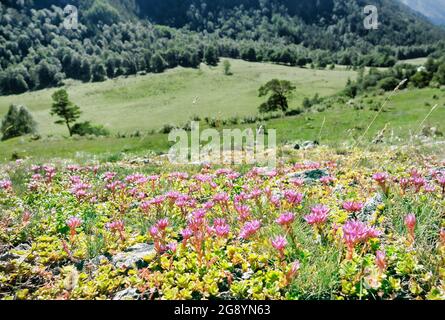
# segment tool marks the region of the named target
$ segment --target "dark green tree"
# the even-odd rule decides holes
[[[2,140],[6,140],[28,134],[36,133],[36,123],[28,110],[25,106],[18,105],[11,105],[6,115],[2,121],[0,128],[0,132],[2,133]]]
[[[288,97],[296,88],[290,81],[284,80],[273,79],[267,83],[259,89],[259,97],[267,96],[270,92],[270,95],[267,102],[263,103],[259,108],[260,113],[265,113],[280,110],[284,112],[288,110]]]
[[[164,71],[167,67],[167,63],[166,62],[160,54],[156,53],[151,58],[150,63],[151,71],[156,73],[160,73]]]
[[[92,81],[95,82],[100,82],[105,81],[107,75],[105,67],[102,63],[96,63],[93,65],[92,72]]]
[[[204,62],[208,65],[212,66],[216,66],[218,64],[219,60],[219,56],[216,48],[212,45],[211,45],[207,47],[204,54]]]
[[[79,107],[69,100],[68,94],[65,89],[61,89],[57,91],[52,95],[53,102],[51,110],[51,114],[52,116],[56,115],[62,119],[55,122],[57,124],[64,124],[67,126],[70,136],[74,135],[72,129],[72,124],[75,123],[80,116],[81,112]]]

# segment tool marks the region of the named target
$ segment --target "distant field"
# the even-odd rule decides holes
[[[425,64],[426,63],[428,58],[424,57],[425,58],[420,58],[404,60],[401,60],[400,63],[405,63],[409,64],[416,65],[420,66]]]
[[[299,107],[305,96],[312,96],[316,93],[323,95],[333,94],[344,88],[348,78],[355,79],[356,73],[340,67],[336,70],[315,70],[261,63],[253,63],[237,60],[231,60],[233,76],[223,76],[222,66],[210,67],[202,65],[200,70],[179,68],[160,74],[116,79],[100,83],[71,83],[66,86],[71,99],[83,110],[82,119],[105,125],[112,133],[157,129],[168,123],[184,124],[194,115],[225,118],[235,116],[256,115],[258,106],[264,99],[258,98],[258,87],[274,78],[291,80],[298,87],[290,103],[291,107]],[[42,136],[67,134],[65,127],[53,124],[56,119],[49,116],[53,89],[17,95],[0,97],[0,118],[5,114],[10,104],[24,104],[30,109],[39,125],[39,132]]]
[[[9,161],[14,152],[23,157],[31,156],[37,160],[45,161],[56,157],[67,158],[75,158],[79,161],[94,158],[101,160],[115,160],[124,154],[145,155],[150,152],[164,152],[168,150],[169,146],[167,135],[157,134],[143,136],[139,138],[119,138],[113,137],[90,140],[85,138],[79,139],[46,139],[31,142],[28,138],[17,138],[4,142],[0,142],[0,162]],[[366,129],[376,115],[376,111],[370,110],[369,101],[382,102],[387,96],[373,96],[367,97],[358,97],[354,103],[363,105],[363,110],[356,110],[351,106],[344,104],[337,104],[323,112],[311,112],[296,116],[272,120],[267,123],[268,129],[276,129],[279,143],[292,142],[300,140],[320,140],[321,144],[339,146],[345,143],[351,143],[352,139],[362,136]],[[445,133],[445,91],[438,89],[426,89],[404,90],[395,95],[381,114],[377,118],[363,141],[368,142],[374,138],[377,133],[387,125],[385,137],[390,144],[406,144],[410,142],[410,136],[418,133],[419,127],[436,103],[439,107],[426,119],[425,125],[433,126]],[[255,123],[248,126],[255,129]],[[236,127],[249,127],[245,125]]]

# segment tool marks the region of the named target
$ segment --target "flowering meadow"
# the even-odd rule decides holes
[[[413,150],[335,151],[325,147],[288,155],[274,169],[247,166],[227,167],[204,165],[197,167],[173,167],[167,163],[155,165],[139,165],[128,162],[78,165],[61,161],[38,164],[25,160],[2,165],[0,173],[0,299],[294,299],[445,299],[445,164],[442,158],[424,155]]]

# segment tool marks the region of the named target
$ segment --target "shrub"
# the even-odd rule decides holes
[[[98,136],[107,136],[110,134],[108,130],[101,125],[94,125],[92,124],[88,121],[80,123],[76,123],[72,128],[72,133],[81,136],[91,135]]]
[[[6,115],[1,124],[0,132],[2,133],[2,140],[7,140],[16,137],[28,134],[35,133],[36,129],[36,124],[27,108],[25,106],[17,105],[11,105]]]
[[[160,130],[159,132],[163,134],[168,134],[174,130],[175,128],[176,130],[176,126],[171,124],[165,124]]]
[[[299,115],[303,113],[303,110],[301,108],[297,108],[297,109],[288,110],[285,114],[287,116],[295,116]]]

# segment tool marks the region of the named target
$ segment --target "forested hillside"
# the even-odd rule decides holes
[[[380,30],[366,30],[363,25],[365,1],[341,0],[298,1],[282,0],[225,0],[221,1],[197,0],[119,0],[69,1],[79,7],[80,23],[78,30],[65,30],[62,25],[64,17],[63,8],[68,1],[61,0],[31,1],[5,0],[0,6],[0,94],[9,94],[61,85],[66,78],[88,81],[102,81],[108,78],[145,72],[158,72],[178,66],[197,67],[202,61],[212,66],[217,63],[220,56],[243,59],[249,61],[266,61],[294,65],[312,64],[313,67],[322,68],[334,63],[357,66],[391,66],[399,59],[422,57],[443,50],[444,32],[394,0],[377,0],[380,12]]]

